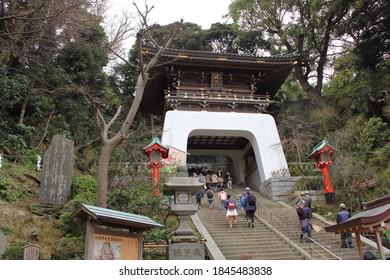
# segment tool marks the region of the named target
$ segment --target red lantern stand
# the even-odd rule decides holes
[[[164,166],[163,165],[162,159],[167,158],[169,149],[160,142],[159,137],[155,136],[150,144],[143,148],[144,152],[149,155],[150,160],[149,167],[152,168],[152,179],[153,193],[156,197],[157,196],[161,193],[158,187],[159,175],[159,169]]]
[[[331,159],[331,155],[335,154],[336,150],[330,146],[327,140],[323,140],[318,144],[314,147],[312,153],[306,158],[315,159],[316,163],[315,167],[321,169],[324,182],[325,198],[328,205],[334,204],[335,200],[335,196],[333,190],[330,179],[328,168],[332,163]]]

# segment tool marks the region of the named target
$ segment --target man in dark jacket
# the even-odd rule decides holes
[[[303,236],[306,232],[309,238],[311,238],[312,229],[311,224],[311,213],[308,207],[305,207],[305,202],[306,201],[302,200],[298,202],[298,206],[296,211],[299,218],[301,228],[300,241],[301,242],[303,242]]]
[[[341,223],[347,221],[351,216],[350,212],[347,210],[346,209],[346,205],[343,203],[342,202],[339,206],[340,210],[337,215],[336,220],[337,223]],[[342,248],[353,248],[352,243],[352,234],[350,233],[341,233]]]
[[[256,199],[253,193],[251,193],[248,189],[245,194],[245,197],[243,201],[243,206],[245,210],[247,222],[248,227],[252,226],[253,229],[254,227],[254,214],[257,208],[256,206],[256,202],[253,205],[251,202],[252,198],[250,198],[251,195],[254,199],[256,201]]]

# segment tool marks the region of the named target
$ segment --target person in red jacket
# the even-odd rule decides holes
[[[233,198],[232,198],[230,194],[229,195],[228,193],[227,198],[225,205],[226,210],[227,208],[226,217],[230,218],[229,219],[229,226],[231,230],[233,226],[233,223],[236,223],[236,218],[238,214],[236,209],[237,207],[237,205]]]

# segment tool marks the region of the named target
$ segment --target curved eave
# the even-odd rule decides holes
[[[341,233],[346,232],[350,233],[355,232],[366,232],[376,230],[381,230],[390,229],[390,203],[370,210],[364,211],[355,215],[348,220],[342,223],[336,224],[330,226],[324,227],[325,231],[328,232]]]
[[[145,113],[162,114],[165,102],[164,95],[164,90],[166,75],[165,71],[171,67],[189,69],[220,71],[227,71],[245,73],[249,75],[256,75],[260,72],[264,72],[267,74],[261,83],[257,94],[264,95],[268,95],[272,98],[280,88],[298,60],[299,56],[294,54],[266,57],[257,57],[245,55],[213,53],[213,52],[194,51],[167,49],[162,54],[156,66],[151,72],[153,78],[148,81],[140,107],[140,111]],[[156,55],[158,49],[143,47],[143,53],[144,61],[147,61]]]
[[[145,216],[128,213],[110,209],[90,205],[82,204],[80,208],[73,213],[69,218],[69,220],[73,220],[76,218],[86,219],[88,218],[94,221],[98,224],[117,227],[122,228],[135,228],[141,230],[147,230],[158,227],[159,228],[163,228],[164,226]]]
[[[167,50],[160,57],[159,62],[161,63],[178,66],[196,67],[205,68],[218,68],[240,70],[246,70],[257,71],[262,70],[266,71],[273,70],[283,70],[291,68],[298,62],[298,56],[289,56],[285,57],[281,56],[273,57],[260,57],[226,54],[222,54],[206,52],[184,52]],[[157,52],[153,49],[144,49],[143,52],[145,56],[154,56]]]

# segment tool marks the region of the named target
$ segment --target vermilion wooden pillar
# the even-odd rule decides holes
[[[163,167],[162,159],[167,158],[169,149],[164,145],[162,144],[157,136],[155,136],[150,144],[143,148],[144,152],[149,155],[150,161],[149,165],[148,166],[152,168],[152,178],[153,194],[157,196],[161,193],[158,187],[159,175],[159,168]]]

